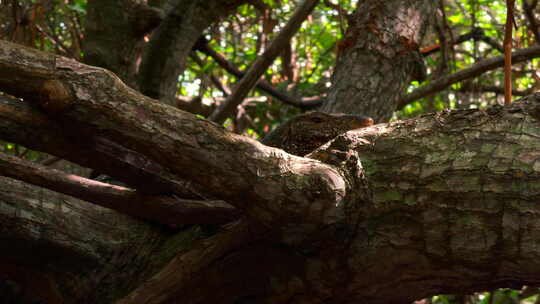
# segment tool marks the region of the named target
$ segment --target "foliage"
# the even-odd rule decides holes
[[[447,40],[449,35],[455,38],[479,28],[487,39],[472,39],[453,46],[448,50],[448,61],[441,60],[443,56],[442,51],[430,56],[426,61],[429,73],[433,75],[440,73],[452,73],[468,67],[484,59],[502,55],[502,45],[506,12],[505,1],[495,1],[473,0],[462,1],[454,0],[445,0],[444,11],[445,18],[441,18]],[[416,116],[423,113],[445,109],[462,109],[484,107],[502,102],[504,94],[502,90],[504,77],[501,68],[458,84],[433,96],[422,99],[408,105],[403,110],[396,113],[396,118],[403,118]],[[513,65],[513,86],[518,92],[514,93],[517,97],[527,95],[539,87],[538,76],[536,71],[537,61],[533,60],[525,63]],[[513,41],[515,49],[530,47],[536,43],[530,21],[526,18],[525,9],[521,1],[517,1],[515,20],[516,27]],[[439,42],[441,34],[434,35],[423,47]],[[420,84],[412,84],[410,90],[416,88]],[[490,42],[498,44],[498,48],[494,47]],[[425,84],[436,78],[431,77]]]

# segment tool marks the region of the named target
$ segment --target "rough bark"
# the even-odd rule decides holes
[[[166,224],[173,225],[227,223],[240,217],[239,211],[231,206],[221,201],[207,201],[187,200],[167,195],[148,195],[136,190],[76,176],[42,166],[29,161],[25,161],[16,157],[0,153],[0,175],[17,179],[37,186],[41,186],[65,194],[70,195],[93,202],[98,205],[119,211],[125,214]]]
[[[389,1],[369,0],[360,2],[358,8],[350,19],[350,23],[344,38],[338,44],[338,57],[335,71],[332,77],[332,86],[329,91],[327,101],[320,109],[324,112],[335,112],[364,114],[371,117],[377,122],[384,122],[389,120],[398,103],[399,99],[409,84],[415,77],[415,73],[421,64],[421,60],[418,50],[422,36],[426,29],[427,23],[433,13],[433,1],[417,0],[409,0],[405,1],[395,0]]]
[[[89,134],[79,130],[75,130],[72,125],[55,121],[26,102],[6,97],[0,97],[0,136],[5,140],[18,143],[26,147],[58,156],[83,166],[93,168],[127,184],[145,194],[172,194],[184,199],[210,199],[209,195],[204,195],[200,187],[192,182],[181,180],[171,174],[167,169],[156,162],[141,154],[105,139],[98,133]]]
[[[382,259],[380,266],[357,267],[358,260],[350,260],[354,273],[363,272],[365,282],[350,283],[351,290],[370,290],[373,294],[361,299],[369,303],[399,303],[399,299],[379,299],[373,283],[378,281],[383,286],[391,287],[396,295],[413,300],[413,293],[421,291],[426,295],[449,292],[469,292],[473,290],[491,289],[495,286],[517,286],[522,283],[536,283],[538,278],[534,275],[540,264],[533,262],[538,239],[534,236],[539,227],[535,218],[538,211],[536,202],[540,197],[538,182],[540,163],[538,148],[540,95],[536,95],[506,108],[495,107],[485,111],[474,110],[447,112],[425,116],[419,119],[350,132],[334,142],[336,148],[343,144],[355,147],[364,168],[370,194],[370,202],[362,207],[357,238],[351,247],[359,259]],[[313,154],[318,159],[332,159],[332,153]],[[444,287],[440,286],[442,281],[451,284]]]
[[[126,87],[111,73],[63,58],[7,43],[0,43],[0,88],[39,107],[46,117],[81,134],[98,134],[107,140],[123,145],[168,169],[171,178],[187,178],[205,187],[208,193],[225,200],[246,213],[246,219],[217,231],[214,236],[185,248],[181,235],[171,235],[135,220],[112,228],[130,227],[128,235],[101,236],[103,222],[108,223],[92,205],[82,204],[78,207],[93,223],[87,228],[72,213],[57,215],[67,204],[63,203],[54,208],[19,209],[3,202],[0,216],[12,225],[2,224],[3,245],[9,249],[3,254],[15,256],[29,248],[12,246],[14,239],[36,245],[35,229],[20,229],[19,225],[36,225],[36,215],[41,215],[48,234],[38,234],[54,248],[69,247],[65,255],[79,261],[92,252],[97,268],[76,262],[60,267],[64,259],[47,260],[45,274],[54,271],[52,278],[65,302],[100,303],[121,298],[133,290],[121,303],[237,303],[244,300],[264,303],[403,303],[435,293],[458,292],[540,283],[538,203],[540,196],[540,145],[540,95],[534,95],[507,107],[438,113],[411,120],[375,126],[342,134],[304,159],[227,132],[219,126],[149,99]],[[2,181],[4,201],[16,192],[12,186]],[[69,239],[53,237],[66,230],[71,233]],[[82,266],[100,271],[79,271]],[[100,243],[87,239],[94,234]],[[130,226],[142,227],[146,234]]]
[[[149,275],[155,272],[179,250],[189,242],[188,236],[184,243],[165,238],[162,229],[108,209],[96,206],[40,188],[24,184],[4,177],[0,177],[0,255],[2,259],[2,280],[7,279],[16,283],[22,289],[15,300],[24,303],[33,303],[41,301],[48,303],[110,303],[138,285]],[[11,300],[3,297],[3,301]]]

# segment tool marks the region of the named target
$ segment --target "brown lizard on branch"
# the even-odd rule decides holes
[[[321,112],[311,112],[302,115],[296,116],[280,126],[263,138],[262,143],[269,146],[280,148],[291,154],[303,156],[311,152],[320,146],[341,134],[347,131],[373,125],[373,119],[362,115],[342,114],[329,114]]]

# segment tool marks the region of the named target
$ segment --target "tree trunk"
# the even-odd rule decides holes
[[[239,5],[248,1],[242,0],[225,2],[220,0],[204,1],[198,1],[170,0],[158,7],[149,6],[140,0],[106,1],[89,1],[84,49],[85,55],[85,63],[92,65],[103,67],[116,73],[125,83],[147,95],[174,106],[177,86],[178,76],[184,70],[186,61],[190,52],[204,30],[213,23],[230,13]],[[145,42],[142,38],[146,35],[149,42]]]
[[[372,117],[377,122],[387,122],[395,110],[401,96],[405,91],[411,80],[420,80],[423,67],[423,63],[419,53],[419,46],[430,19],[434,11],[433,1],[419,0],[409,0],[405,1],[395,0],[387,1],[369,0],[360,2],[358,8],[349,19],[349,26],[344,38],[338,43],[338,57],[335,71],[332,77],[332,86],[329,91],[327,102],[322,106],[322,111],[334,113],[357,113]]]
[[[134,88],[138,87],[136,80],[137,71],[144,42],[142,38],[158,25],[164,17],[161,9],[148,6],[140,0],[109,1],[97,0],[88,2],[85,26],[85,37],[83,47],[85,63],[105,68],[114,72],[127,84]]]
[[[172,0],[165,5],[166,18],[152,35],[151,39],[142,59],[139,77],[139,86],[142,93],[167,104],[174,105],[177,89],[178,77],[183,71],[189,54],[204,30],[214,22],[227,15],[239,5],[248,2],[244,0],[224,1],[220,0]]]

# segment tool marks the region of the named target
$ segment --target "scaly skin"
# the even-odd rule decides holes
[[[300,156],[304,156],[339,135],[350,130],[361,128],[373,125],[373,119],[360,115],[336,114],[329,114],[321,112],[310,112],[293,118],[280,126],[265,137],[261,142],[266,145],[283,149],[288,153]]]

